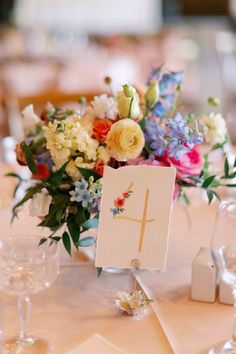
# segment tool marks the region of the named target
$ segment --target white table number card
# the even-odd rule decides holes
[[[103,179],[103,193],[101,203],[101,207],[98,232],[96,258],[96,267],[132,268],[132,260],[138,260],[141,269],[153,269],[160,270],[164,269],[167,255],[168,239],[171,212],[173,200],[174,185],[176,172],[175,168],[168,167],[146,166],[128,166],[117,169],[113,169],[109,167],[105,167]]]

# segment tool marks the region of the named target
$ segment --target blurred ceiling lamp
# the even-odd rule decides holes
[[[105,0],[21,0],[16,0],[15,19],[17,25],[24,27],[42,28],[49,30],[57,28],[62,29],[75,30],[84,33],[105,35],[104,34],[124,33],[131,34],[151,34],[157,32],[160,28],[162,24],[162,0]]]

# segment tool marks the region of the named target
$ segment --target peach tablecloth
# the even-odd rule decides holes
[[[192,226],[190,230],[184,209],[176,203],[174,207],[167,264],[166,271],[162,273],[143,271],[138,277],[140,284],[146,292],[154,301],[150,308],[148,316],[139,321],[117,314],[113,302],[117,290],[131,290],[133,281],[128,273],[114,274],[103,273],[98,281],[93,266],[89,263],[78,263],[67,260],[67,266],[62,267],[62,273],[54,286],[45,292],[34,296],[34,306],[30,327],[33,332],[50,339],[54,346],[56,354],[62,354],[76,346],[88,336],[96,331],[118,346],[132,354],[200,354],[207,353],[208,348],[219,341],[230,337],[231,331],[233,310],[231,306],[224,305],[217,303],[211,304],[195,302],[190,299],[191,262],[200,247],[209,245],[216,211],[216,203],[209,207],[199,194],[192,197],[193,202],[189,209]],[[12,227],[9,226],[10,210],[6,208],[0,211],[0,236],[5,236],[9,234],[38,233],[35,220],[29,217],[26,209]],[[6,309],[6,334],[13,334],[17,330],[14,300],[4,295],[7,304]]]

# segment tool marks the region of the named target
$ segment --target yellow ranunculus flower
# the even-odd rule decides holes
[[[123,86],[123,90],[122,90],[118,93],[117,100],[118,109],[119,113],[122,118],[131,118],[135,119],[139,117],[140,115],[139,95],[138,94],[135,88],[130,85],[126,84],[124,85]]]
[[[126,118],[119,121],[113,124],[108,134],[106,141],[108,151],[111,157],[115,158],[118,161],[125,161],[137,158],[141,153],[145,143],[144,135],[138,123],[137,123],[131,119]]]
[[[147,108],[150,109],[155,105],[158,100],[160,96],[160,94],[159,85],[157,81],[153,80],[150,83],[150,84],[145,95],[145,99]]]

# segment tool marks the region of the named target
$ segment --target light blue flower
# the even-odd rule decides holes
[[[152,159],[156,156],[163,156],[166,150],[168,143],[166,139],[164,137],[165,131],[159,126],[157,121],[154,121],[150,119],[149,118],[146,122],[145,131],[145,139],[147,143],[149,143],[150,148],[151,152],[150,153],[149,158]]]
[[[181,72],[170,72],[162,74],[162,66],[156,68],[152,68],[148,80],[148,85],[152,79],[153,80],[157,81],[159,85],[160,94],[160,98],[154,106],[151,111],[155,117],[163,118],[168,116],[169,112],[174,108],[175,101],[179,92],[179,88],[182,83],[182,79],[183,73]]]

